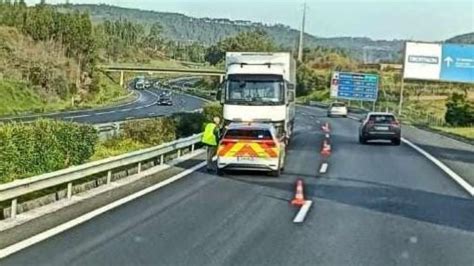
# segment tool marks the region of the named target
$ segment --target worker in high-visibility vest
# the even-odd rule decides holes
[[[213,158],[216,154],[217,152],[217,148],[220,137],[220,118],[218,117],[214,117],[212,122],[207,124],[204,131],[202,138],[202,142],[206,147],[207,145],[207,171],[209,172],[213,171],[215,167],[214,168]]]

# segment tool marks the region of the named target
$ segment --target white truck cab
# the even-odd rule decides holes
[[[228,52],[226,55],[226,70],[225,79],[220,89],[220,100],[223,105],[223,116],[226,123],[235,122],[250,122],[271,123],[275,128],[280,139],[288,139],[292,134],[295,115],[295,103],[296,69],[295,62],[290,53],[261,53],[239,52]]]

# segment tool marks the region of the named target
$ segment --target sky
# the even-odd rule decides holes
[[[458,35],[474,31],[474,0],[332,0],[307,0],[307,18],[305,31],[313,35],[323,37],[347,36],[358,37],[369,37],[373,39],[408,39],[422,41],[440,41]],[[303,9],[303,0],[176,0],[70,0],[69,3],[91,3],[96,4],[103,3],[125,7],[167,12],[174,12],[196,17],[227,18],[234,20],[246,20],[272,24],[281,23],[297,29],[301,29],[301,20]],[[45,0],[50,4],[66,2],[64,0]],[[27,4],[35,4],[40,0],[27,0]]]

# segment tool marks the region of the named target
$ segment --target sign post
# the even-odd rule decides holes
[[[374,107],[378,96],[379,80],[379,76],[375,74],[356,73],[344,72],[334,72],[331,80],[330,97],[332,98],[348,100],[350,101],[353,100],[366,101],[374,102]]]

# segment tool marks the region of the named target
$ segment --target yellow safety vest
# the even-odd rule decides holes
[[[217,146],[217,141],[216,137],[214,133],[216,126],[214,123],[210,123],[206,125],[204,133],[203,132],[202,142],[205,144],[213,146]]]

